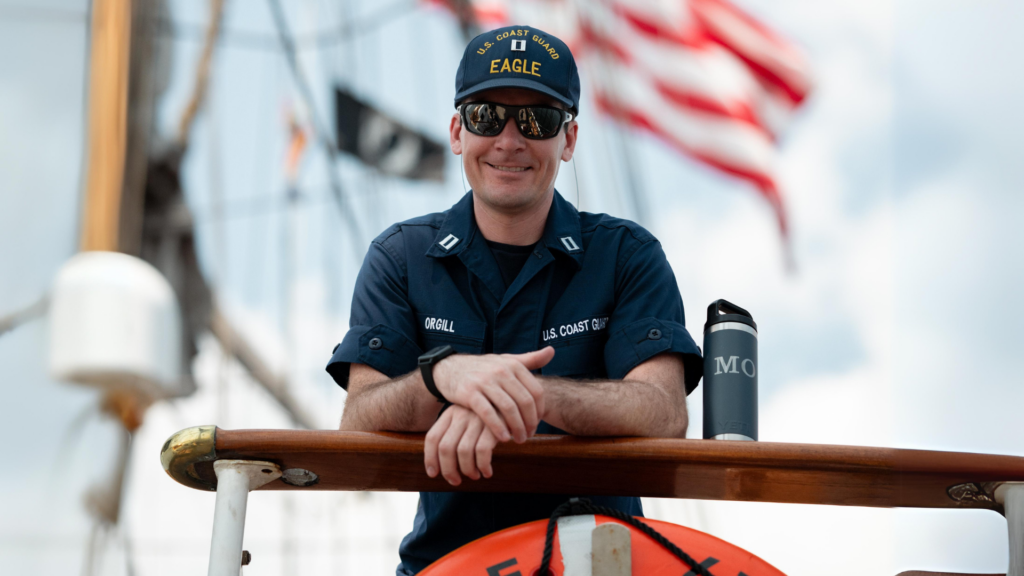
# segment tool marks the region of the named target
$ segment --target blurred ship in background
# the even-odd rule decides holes
[[[113,455],[107,475],[83,497],[94,526],[82,557],[83,574],[198,574],[206,567],[213,496],[181,490],[155,464],[160,445],[171,431],[212,422],[223,428],[337,428],[345,396],[322,368],[347,328],[347,303],[368,241],[392,222],[449,207],[466,191],[458,161],[447,161],[446,136],[455,66],[468,37],[510,23],[527,23],[566,39],[580,63],[584,81],[579,165],[562,169],[556,187],[584,210],[610,212],[637,220],[658,232],[656,201],[646,189],[638,133],[722,176],[727,185],[761,195],[760,215],[778,230],[778,267],[792,266],[792,229],[775,157],[787,126],[812,92],[810,65],[797,47],[725,0],[489,0],[391,0],[387,2],[166,2],[162,0],[92,0],[89,13],[87,115],[78,254],[66,262],[41,300],[0,320],[0,333],[44,315],[49,327],[49,366],[53,378],[97,390],[92,410],[70,424],[68,450]],[[393,573],[399,541],[412,525],[417,495],[382,493],[261,493],[250,511],[246,540],[256,559],[246,574]],[[645,500],[648,515],[714,533],[701,502]],[[95,412],[109,417],[122,430],[103,446],[73,443]],[[692,406],[691,436],[700,436],[700,406]],[[772,560],[749,541],[743,545]],[[768,235],[748,241],[772,244]]]
[[[395,51],[361,48],[371,41],[405,45],[408,69],[423,68],[438,60],[417,48],[448,51],[440,61],[450,62],[461,44],[483,30],[524,22],[567,39],[583,69],[587,105],[618,121],[593,126],[607,149],[605,167],[620,178],[594,178],[586,194],[619,197],[615,180],[625,181],[624,208],[643,223],[649,209],[635,174],[628,129],[644,127],[695,159],[753,183],[771,204],[784,237],[788,228],[772,164],[776,137],[811,86],[806,63],[799,52],[724,0],[658,2],[402,2],[382,7],[343,2],[332,6],[207,2],[204,25],[191,24],[199,4],[182,9],[160,0],[94,0],[91,5],[86,149],[79,252],[62,267],[48,296],[26,314],[11,316],[11,325],[48,310],[51,374],[55,379],[98,389],[96,409],[123,427],[110,475],[88,493],[85,503],[95,523],[84,559],[84,574],[181,572],[206,555],[201,537],[177,549],[194,549],[184,557],[154,559],[150,551],[189,532],[189,494],[165,493],[149,467],[149,433],[164,437],[167,428],[215,420],[219,426],[334,428],[341,411],[340,393],[318,368],[346,329],[338,303],[346,298],[368,240],[387,223],[446,207],[460,186],[440,132],[449,83],[394,71]],[[280,496],[279,521],[250,529],[250,540],[273,536],[281,574],[326,561],[367,572],[387,571],[416,504],[406,495],[319,495],[316,503]],[[405,10],[452,21],[443,45],[437,35],[395,39],[374,30],[402,17]],[[355,69],[372,66],[397,79],[400,107],[358,93]],[[289,75],[260,80],[267,66],[238,66],[231,50],[257,53],[256,58],[284,60]],[[230,146],[254,144],[256,153],[225,149],[226,136],[242,123],[263,128],[258,136],[230,140]],[[262,196],[238,193],[238,157],[256,173],[247,183],[269,192]],[[410,193],[423,196],[416,211],[396,209],[391,199]],[[337,23],[312,33],[294,35],[295,21]],[[247,315],[277,320],[262,334],[245,325]],[[303,280],[315,267],[323,295],[303,292]],[[241,231],[233,222],[245,218],[265,222]],[[250,111],[248,117],[222,108],[225,101]],[[211,177],[206,186],[191,185],[204,169]],[[433,75],[446,80],[450,71],[434,66]],[[318,239],[306,232],[320,220]],[[238,300],[253,302],[253,315]],[[276,97],[281,109],[266,105]]]

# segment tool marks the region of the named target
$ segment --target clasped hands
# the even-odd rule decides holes
[[[426,434],[424,453],[426,473],[432,478],[439,473],[453,486],[460,485],[462,474],[474,480],[492,477],[491,456],[497,443],[513,440],[521,444],[534,434],[545,413],[544,391],[539,381],[530,371],[544,367],[555,355],[554,349],[549,346],[537,351],[523,354],[453,355],[443,360],[434,367],[434,379],[439,391],[453,405],[443,412]]]

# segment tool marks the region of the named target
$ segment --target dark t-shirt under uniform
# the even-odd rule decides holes
[[[675,279],[658,240],[637,224],[602,214],[580,213],[556,192],[541,241],[529,248],[486,242],[475,225],[472,192],[449,210],[394,225],[373,241],[356,282],[348,333],[336,349],[326,369],[340,385],[347,388],[349,363],[363,363],[392,378],[412,372],[421,353],[447,343],[461,353],[523,353],[554,345],[557,353],[539,374],[581,379],[620,379],[639,364],[660,353],[670,352],[682,355],[686,373],[685,391],[693,391],[703,372],[700,351],[685,328],[683,306]],[[549,517],[555,507],[577,494],[546,495],[499,493],[438,492],[421,494],[413,529],[400,546],[399,576],[415,574],[440,557],[473,540],[508,527]],[[633,515],[643,515],[638,497],[590,497],[598,504],[613,507]],[[565,433],[542,421],[537,433]]]
[[[506,288],[511,285],[534,250],[534,246],[523,246],[500,243],[488,240],[486,242],[498,266],[500,274],[506,286]]]

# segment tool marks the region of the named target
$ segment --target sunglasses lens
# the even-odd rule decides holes
[[[530,139],[548,139],[558,134],[563,120],[563,112],[554,108],[542,106],[513,107],[482,102],[464,104],[463,115],[465,124],[471,133],[483,136],[495,136],[500,134],[510,116],[514,114],[514,119],[522,135]]]
[[[474,134],[485,136],[494,136],[500,133],[504,125],[504,118],[499,117],[498,110],[492,105],[488,103],[470,103],[465,105],[463,115],[467,128]]]
[[[523,136],[533,139],[544,139],[552,137],[558,133],[563,119],[562,112],[556,109],[547,107],[526,107],[518,110],[516,117],[517,124]]]

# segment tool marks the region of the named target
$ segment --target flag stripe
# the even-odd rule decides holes
[[[673,139],[685,145],[687,149],[713,155],[731,165],[768,175],[772,174],[775,151],[773,142],[759,129],[733,120],[677,107],[666,101],[660,93],[643,84],[639,78],[634,78],[629,82],[616,82],[612,79],[617,71],[614,65],[608,65],[606,73],[597,73],[599,79],[595,79],[595,92],[610,104],[612,108],[642,111],[644,117],[661,125],[663,129],[674,135]]]
[[[762,79],[780,88],[796,104],[801,103],[811,89],[808,67],[800,53],[736,7],[723,0],[690,0],[696,17],[702,22],[711,38],[733,52],[741,59]]]
[[[700,151],[689,146],[678,138],[676,133],[666,130],[663,124],[653,121],[643,112],[635,109],[617,106],[602,94],[598,94],[595,99],[598,106],[606,114],[646,130],[664,140],[685,154],[718,170],[750,182],[769,203],[774,213],[782,236],[788,237],[788,223],[783,203],[776,184],[772,177],[760,171],[722,159],[714,154]]]
[[[712,41],[700,27],[690,26],[673,28],[665,25],[665,21],[656,19],[658,14],[643,14],[639,11],[631,7],[625,6],[621,3],[615,3],[612,9],[616,15],[645,36],[650,41],[671,43],[689,49],[700,49],[705,47]]]
[[[628,76],[642,73],[654,77],[653,86],[677,106],[735,119],[760,128],[774,137],[774,133],[760,116],[761,105],[751,101],[750,96],[758,87],[740,61],[717,45],[709,45],[706,49],[697,51],[681,50],[674,46],[650,44],[632,36],[629,31],[604,36],[585,20],[581,20],[582,33],[587,42],[607,58],[611,56],[630,67],[622,72]],[[622,41],[612,40],[612,36],[621,37]]]
[[[496,27],[511,22],[529,22],[567,41],[593,91],[598,109],[618,120],[647,131],[700,162],[753,184],[774,210],[781,233],[786,237],[789,225],[775,176],[776,138],[813,87],[809,66],[799,49],[727,0],[607,0],[580,2],[553,2],[546,0],[470,0],[482,25]],[[421,0],[426,2],[449,3],[453,0]]]
[[[620,0],[610,8],[611,15],[630,26],[650,43],[672,45],[691,51],[707,50],[710,44],[717,44],[728,50],[741,60],[764,81],[777,85],[792,102],[799,104],[810,89],[806,64],[798,52],[771,32],[734,6],[721,0],[697,0],[684,4],[697,22],[674,26],[654,12],[642,13],[633,7],[623,5]],[[599,3],[585,11],[598,16],[605,5]]]

